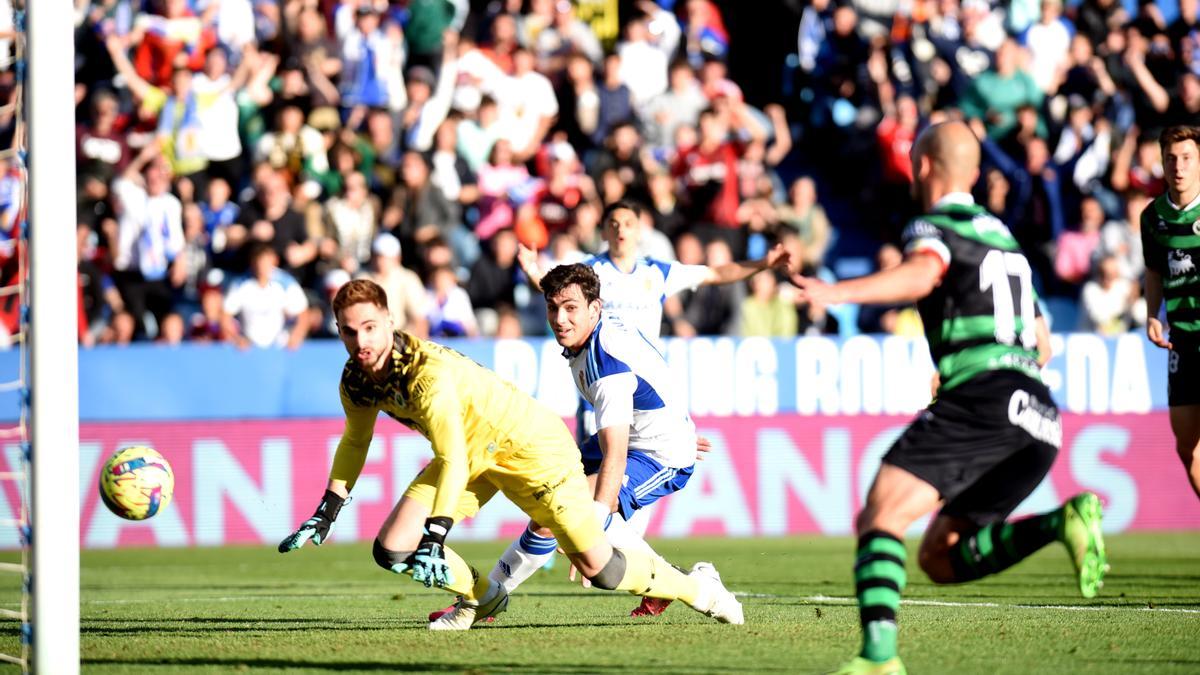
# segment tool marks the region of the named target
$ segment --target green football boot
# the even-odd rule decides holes
[[[857,657],[847,663],[829,675],[906,675],[906,669],[900,658],[896,656],[884,662],[877,662],[861,657]]]
[[[1076,571],[1080,593],[1085,598],[1095,598],[1103,584],[1103,577],[1109,569],[1101,527],[1102,509],[1099,498],[1091,492],[1084,492],[1074,497],[1063,505],[1063,518],[1057,538],[1066,546]]]

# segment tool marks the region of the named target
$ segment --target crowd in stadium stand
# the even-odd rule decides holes
[[[880,0],[787,2],[798,37],[789,63],[764,76],[788,82],[776,100],[749,101],[727,70],[731,52],[755,49],[754,35],[726,30],[738,3],[707,0],[391,0],[81,0],[77,1],[77,182],[81,344],[224,341],[244,346],[297,346],[307,339],[336,336],[329,300],[345,281],[367,275],[385,286],[397,326],[421,335],[510,337],[545,334],[544,311],[516,265],[518,242],[540,250],[543,268],[603,250],[597,227],[604,204],[630,197],[648,206],[643,243],[647,255],[696,263],[758,257],[775,241],[784,242],[808,275],[848,275],[899,263],[899,229],[911,215],[909,148],[923,124],[965,116],[984,139],[984,169],[975,197],[1007,222],[1034,264],[1036,283],[1057,331],[1124,332],[1145,322],[1138,212],[1164,189],[1156,134],[1166,125],[1200,122],[1200,31],[1195,0],[1182,0],[1171,22],[1153,1],[1128,9],[1116,0],[1086,0],[1068,9],[1057,0]],[[921,334],[914,307],[823,307],[798,304],[788,279],[761,273],[746,283],[680,295],[664,335]],[[5,164],[0,182],[0,222],[10,243],[19,201],[11,198],[15,167]]]

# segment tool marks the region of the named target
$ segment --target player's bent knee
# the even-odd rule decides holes
[[[412,567],[407,562],[413,553],[409,551],[392,551],[385,548],[376,538],[373,545],[372,554],[375,561],[380,567],[386,570],[397,573],[403,573]]]
[[[624,554],[618,549],[613,549],[613,553],[610,559],[600,571],[589,579],[595,587],[606,590],[616,590],[623,579],[625,575],[627,564]]]

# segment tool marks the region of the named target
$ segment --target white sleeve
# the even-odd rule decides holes
[[[230,288],[224,299],[224,313],[235,316],[241,312],[243,302],[242,299],[242,282],[235,282]]]
[[[630,426],[633,421],[633,397],[637,387],[637,377],[629,370],[600,378],[591,385],[593,396],[597,430],[621,425]]]
[[[308,308],[308,300],[301,285],[293,280],[286,284],[284,313],[289,317],[294,317],[298,316]]]
[[[664,294],[669,297],[685,290],[694,290],[702,284],[708,277],[710,270],[706,265],[691,265],[676,263],[670,263],[666,274]]]

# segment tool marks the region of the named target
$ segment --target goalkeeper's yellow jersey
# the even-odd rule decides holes
[[[397,331],[394,335],[391,370],[383,381],[375,381],[351,357],[345,365],[339,388],[346,419],[345,429],[337,449],[330,478],[347,482],[347,488],[352,488],[363,467],[379,410],[428,438],[441,471],[431,515],[451,517],[468,482],[488,470],[501,458],[517,450],[527,449],[546,437],[547,428],[557,426],[565,434],[565,426],[557,414],[484,367],[449,348]]]

